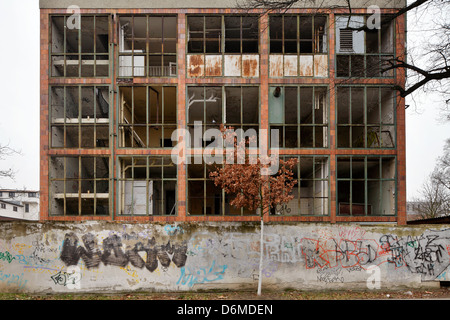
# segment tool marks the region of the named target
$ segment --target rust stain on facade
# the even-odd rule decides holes
[[[220,55],[206,55],[205,68],[205,76],[222,76],[222,56]]]
[[[307,56],[300,56],[300,63],[299,76],[304,77],[309,77],[313,76],[313,56],[305,55]]]
[[[242,58],[242,76],[251,78],[254,77],[259,77],[259,56],[257,55],[243,55]]]
[[[327,77],[328,75],[328,64],[327,55],[315,55],[314,58],[314,76],[317,77]]]
[[[283,56],[281,55],[270,55],[269,59],[270,77],[283,77]]]
[[[227,76],[235,76],[240,77],[241,75],[241,70],[242,60],[240,55],[225,55],[224,69],[224,75]]]
[[[297,71],[298,59],[297,55],[285,55],[284,58],[284,76],[288,77],[292,76],[297,76]]]
[[[204,56],[202,55],[188,55],[187,60],[187,71],[188,77],[200,77],[204,76]]]

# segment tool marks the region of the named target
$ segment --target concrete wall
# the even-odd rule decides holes
[[[142,0],[105,0],[99,1],[83,0],[79,0],[75,3],[71,0],[40,0],[40,8],[45,9],[50,9],[67,8],[74,4],[82,8],[90,9],[101,8],[110,8],[114,9],[123,8],[163,8],[167,9],[172,8],[234,8],[240,5],[244,5],[248,2],[244,0],[186,0],[182,1],[178,0],[154,1]],[[366,8],[371,5],[377,5],[381,8],[403,8],[406,4],[406,0],[373,0],[369,2],[366,0],[352,0],[351,3],[352,8]],[[306,8],[329,7],[347,7],[347,2],[343,0],[330,0],[326,1],[298,1],[292,8]]]
[[[259,224],[239,223],[148,224],[128,224],[109,222],[57,223],[8,222],[0,224],[0,292],[16,292],[21,291],[34,293],[148,291],[182,291],[204,289],[256,289],[258,277],[259,249]],[[265,227],[264,252],[263,289],[307,289],[372,288],[379,284],[381,288],[434,286],[447,279],[448,268],[450,261],[450,226],[405,227],[314,224],[272,224]]]

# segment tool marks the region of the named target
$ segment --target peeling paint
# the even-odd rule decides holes
[[[281,55],[270,55],[269,57],[269,61],[270,77],[283,77],[283,56]]]
[[[259,77],[259,56],[257,55],[242,55],[242,76],[251,78],[254,77]]]
[[[301,56],[300,57],[300,69],[299,76],[304,77],[309,77],[313,76],[313,56],[309,55],[303,55]]]
[[[187,71],[188,77],[200,77],[204,76],[204,68],[205,70],[204,61],[204,56],[202,55],[188,55],[187,58]]]
[[[242,60],[241,55],[225,55],[224,62],[224,75],[227,76],[233,76],[240,77],[241,75],[241,70]]]
[[[297,76],[298,56],[296,55],[285,55],[284,58],[284,76],[288,77],[291,76]]]
[[[327,55],[315,55],[314,58],[314,73],[315,77],[327,77],[328,75],[328,64]]]
[[[205,68],[205,76],[222,76],[222,56],[220,55],[206,55]]]

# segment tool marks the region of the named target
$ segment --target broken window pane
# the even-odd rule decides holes
[[[173,16],[163,16],[145,15],[147,16],[120,17],[119,46],[119,77],[135,77],[142,76],[155,77],[176,76],[177,24],[177,19]]]
[[[283,51],[283,20],[281,16],[271,16],[269,22],[270,20],[270,27],[269,25],[270,35],[270,52],[273,53],[282,53]]]
[[[338,175],[338,215],[345,215],[359,216],[370,215],[392,215],[396,214],[395,205],[395,176],[390,174],[386,175],[380,175],[383,166],[386,162],[387,171],[395,170],[394,164],[396,159],[392,157],[337,157]],[[351,176],[344,172],[348,172],[348,168],[351,168]]]
[[[152,148],[171,147],[172,143],[168,141],[176,127],[174,124],[176,123],[176,88],[167,86],[136,86],[134,87],[121,87],[119,91],[121,99],[120,104],[119,137],[120,147],[146,148]]]
[[[51,87],[51,99],[52,147],[79,148],[85,148],[108,147],[109,143],[109,88],[104,86],[67,86],[63,87]]]
[[[241,24],[242,32],[242,53],[259,53],[259,30],[258,17],[242,17],[242,26]]]
[[[393,71],[383,72],[383,68],[390,66],[384,62],[391,57],[386,55],[394,52],[394,25],[393,20],[386,24],[382,23],[381,28],[364,31],[353,30],[363,26],[365,19],[369,17],[361,16],[337,16],[336,20],[337,40],[338,49],[337,53],[337,77],[393,77]],[[340,55],[347,52],[350,53],[355,53],[358,55]],[[385,21],[388,16],[381,16],[381,21]],[[347,73],[347,64],[350,63],[350,71]]]
[[[283,53],[287,54],[310,53],[327,53],[327,16],[284,15],[286,16],[270,16],[269,24],[270,34],[270,53]]]
[[[108,203],[109,195],[109,159],[106,157],[82,157],[51,157],[49,170],[54,173],[50,182],[50,195],[51,199],[50,210],[50,215],[60,216],[73,215],[109,215]],[[97,202],[102,204],[97,208]]]
[[[314,87],[302,87],[304,86],[293,87],[289,86],[284,88],[278,87],[271,87],[269,91],[269,118],[272,129],[278,129],[280,132],[280,141],[285,141],[284,147],[289,148],[322,148],[328,146],[328,117],[327,88],[318,86]]]
[[[169,175],[163,175],[163,171],[170,170],[177,172],[176,166],[172,161],[170,156],[137,156],[129,158],[125,157],[120,159],[120,177],[118,182],[120,195],[120,214],[125,215],[176,215],[176,178]]]
[[[337,137],[338,147],[369,148],[391,148],[395,146],[395,116],[394,112],[395,96],[392,88],[384,87],[340,87],[337,91],[337,118],[338,132]],[[382,126],[387,123],[389,126]]]
[[[209,17],[208,15],[205,19],[205,53],[221,53],[221,17]]]
[[[296,53],[298,52],[297,45],[297,39],[298,41],[297,33],[298,31],[297,16],[284,16],[284,53],[288,54],[291,53]]]
[[[73,28],[67,25],[67,20],[71,16],[52,16],[51,33],[52,44],[51,46],[52,76],[61,77],[105,77],[109,75],[109,17],[105,16],[83,16],[80,20],[80,28]]]
[[[271,212],[271,214],[290,216],[309,215],[328,215],[329,211],[328,196],[329,183],[328,164],[328,158],[324,157],[302,156],[294,156],[298,158],[299,162],[293,169],[293,177],[297,182],[292,191],[293,199],[286,204],[276,206]],[[293,156],[282,156],[281,160],[287,160]]]

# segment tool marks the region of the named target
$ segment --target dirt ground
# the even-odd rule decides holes
[[[268,291],[263,291],[261,296],[257,296],[256,292],[233,292],[229,291],[225,292],[196,292],[162,293],[145,293],[147,292],[135,293],[99,294],[36,294],[0,293],[0,300],[233,300],[237,301],[248,300],[374,300],[433,299],[450,299],[450,288],[439,288],[435,289],[374,290],[362,291],[353,290],[337,291],[299,291],[293,290],[276,292]]]

